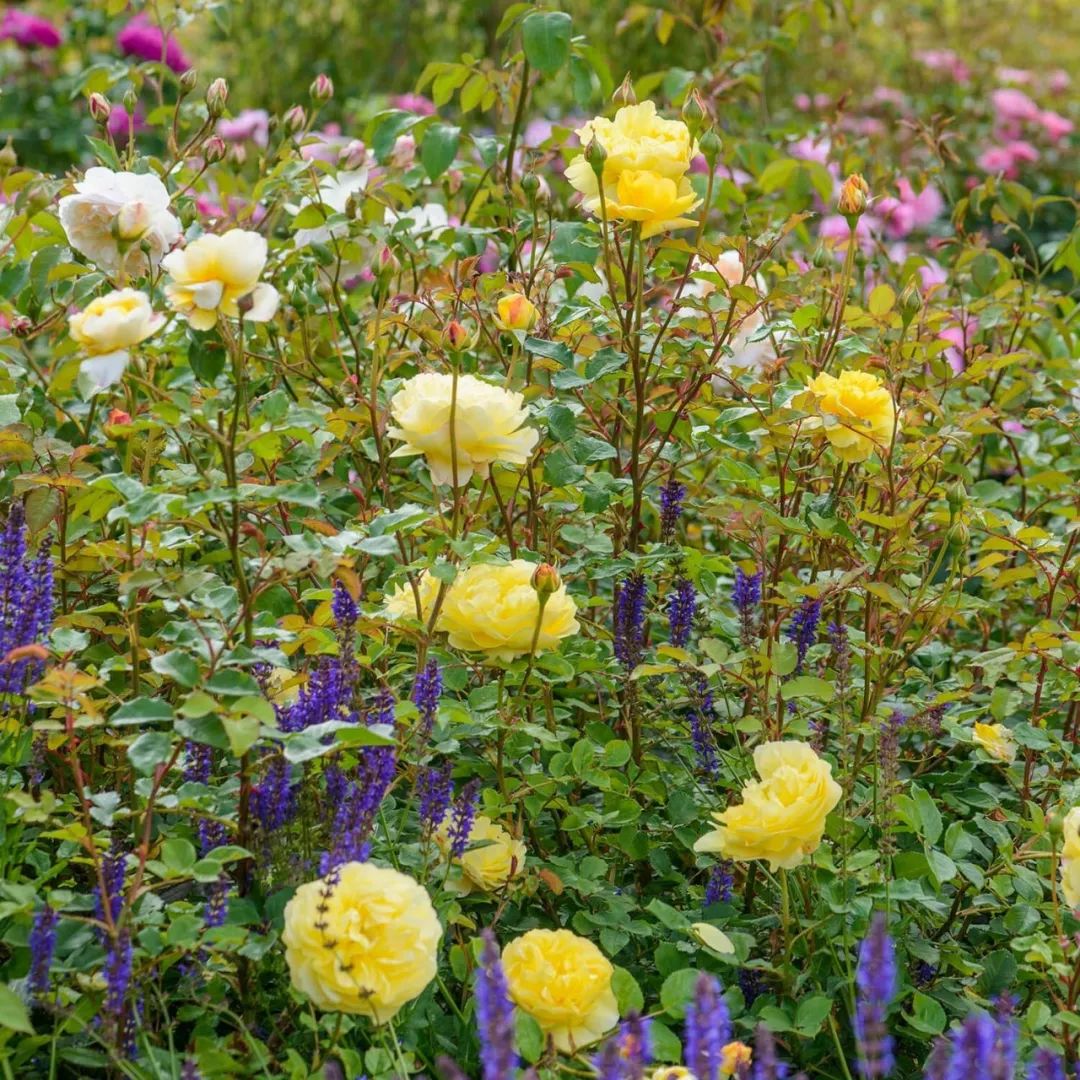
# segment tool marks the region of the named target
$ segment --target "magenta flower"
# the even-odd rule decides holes
[[[181,73],[187,70],[191,64],[177,40],[171,36],[166,37],[160,27],[155,24],[144,14],[139,14],[132,19],[121,29],[116,38],[116,44],[124,55],[134,56],[140,59],[153,62],[163,62],[174,72]]]
[[[228,142],[241,142],[249,140],[259,146],[264,147],[269,143],[269,113],[262,109],[243,109],[236,116],[229,118],[222,118],[218,121],[217,133]]]
[[[29,12],[9,7],[5,10],[0,26],[0,39],[11,39],[24,48],[38,48],[53,49],[60,45],[62,38],[61,31],[48,20]]]
[[[423,95],[412,93],[407,93],[391,97],[390,103],[393,108],[423,116],[433,115],[436,111],[434,103]]]
[[[137,135],[151,130],[145,121],[145,113],[141,105],[136,105],[131,123],[129,125],[129,115],[123,104],[114,104],[111,108],[107,125],[107,129],[114,142],[119,145],[126,145],[129,139],[129,131]]]

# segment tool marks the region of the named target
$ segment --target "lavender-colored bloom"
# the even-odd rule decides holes
[[[453,788],[449,766],[423,768],[417,776],[416,789],[421,829],[427,836],[440,826],[449,809]]]
[[[600,1051],[593,1059],[593,1065],[597,1073],[596,1080],[624,1080],[624,1063],[618,1038],[610,1038],[605,1042]]]
[[[210,886],[204,906],[203,921],[206,928],[218,927],[225,923],[228,912],[228,897],[230,889],[230,883],[228,877],[222,873],[217,881]]]
[[[808,649],[815,643],[821,611],[821,601],[806,599],[794,613],[786,631],[787,639],[796,645],[797,653],[796,674],[801,673]]]
[[[1027,1076],[1029,1080],[1067,1080],[1064,1064],[1060,1056],[1045,1048],[1037,1048],[1032,1058]]]
[[[450,844],[450,855],[452,859],[460,859],[467,849],[473,826],[479,791],[479,781],[473,780],[466,784],[453,805],[448,833]]]
[[[1010,994],[1002,994],[995,1003],[995,1018],[996,1024],[994,1048],[991,1057],[991,1067],[989,1080],[1014,1080],[1018,1053],[1018,1028],[1013,1015],[1016,1001]]]
[[[692,631],[697,605],[695,589],[691,580],[681,575],[675,583],[669,599],[668,610],[670,641],[673,646],[681,648],[688,643]]]
[[[976,1013],[969,1016],[953,1034],[952,1049],[946,1076],[947,1080],[989,1080],[992,1057],[997,1033],[994,1021],[987,1013]]]
[[[784,1080],[788,1075],[788,1066],[779,1060],[776,1049],[775,1041],[772,1035],[764,1025],[759,1025],[756,1030],[753,1057],[753,1080]]]
[[[907,718],[900,710],[893,710],[887,718],[881,722],[879,729],[878,754],[880,785],[887,795],[891,792],[897,780],[899,764],[900,735],[907,723]]]
[[[729,902],[732,898],[734,881],[732,871],[732,863],[728,860],[723,860],[712,868],[705,889],[704,905],[706,908],[716,903]]]
[[[359,616],[359,610],[355,601],[347,589],[341,581],[334,581],[331,604],[331,612],[338,627],[343,630],[353,627]]]
[[[278,710],[278,725],[283,731],[290,732],[300,731],[312,726],[334,720],[358,721],[359,716],[354,707],[355,681],[351,658],[334,657],[325,659],[313,670],[306,687],[301,688],[294,702],[287,708]]]
[[[275,755],[271,759],[261,781],[252,787],[250,795],[250,807],[252,816],[265,836],[284,826],[292,817],[296,809],[296,792],[292,780],[292,766],[283,756]]]
[[[437,713],[443,687],[442,673],[437,661],[429,660],[423,669],[416,676],[412,690],[411,699],[416,706],[420,715],[420,724],[422,732],[425,737],[431,734]]]
[[[616,658],[630,671],[640,662],[644,640],[645,606],[647,591],[646,581],[643,575],[635,572],[630,574],[615,587],[613,618],[613,646]]]
[[[828,624],[827,633],[832,650],[834,667],[837,673],[838,679],[845,679],[850,669],[851,659],[851,651],[847,628],[844,624],[833,621]]]
[[[876,912],[872,920],[869,932],[861,945],[856,975],[857,999],[854,1023],[859,1074],[867,1080],[875,1080],[889,1075],[895,1064],[893,1041],[886,1022],[888,1008],[894,998],[896,985],[895,950],[884,913]]]
[[[740,619],[740,638],[744,647],[750,646],[754,638],[754,625],[757,607],[761,600],[761,590],[763,575],[760,571],[748,576],[737,565],[735,572],[732,600]]]
[[[731,1028],[728,1010],[722,997],[720,983],[712,976],[702,972],[696,984],[694,998],[686,1007],[684,1056],[687,1066],[698,1080],[717,1080],[723,1056],[723,1047],[729,1041]]]
[[[514,1045],[514,1030],[513,1009],[509,998],[506,980],[501,964],[499,949],[492,931],[486,928],[482,935],[484,943],[475,982],[476,1016],[480,1044],[483,1080],[511,1080],[520,1064]]]
[[[181,1069],[180,1076],[180,1080],[204,1080],[195,1060],[189,1057],[184,1059]]]
[[[126,854],[118,841],[114,841],[109,851],[101,858],[101,883],[94,885],[95,917],[105,923],[107,910],[113,925],[118,920],[123,904],[123,892],[126,864]]]
[[[103,974],[106,986],[106,994],[103,1007],[106,1012],[118,1021],[124,1010],[132,972],[132,945],[129,931],[124,929],[115,936],[107,939]]]
[[[249,140],[259,146],[265,147],[269,140],[269,113],[264,109],[253,109],[249,108],[240,111],[232,117],[227,118],[223,117],[218,121],[217,134],[228,142],[241,142]]]
[[[116,43],[121,53],[151,62],[164,62],[170,69],[179,74],[187,70],[191,65],[181,47],[173,36],[166,37],[159,26],[155,25],[145,14],[139,14],[129,21],[117,34]]]
[[[932,738],[937,738],[942,734],[943,726],[943,717],[949,706],[949,703],[940,703],[924,710],[917,718],[919,725],[924,728],[928,735]]]
[[[618,1038],[621,1055],[623,1059],[626,1080],[643,1080],[646,1066],[652,1059],[651,1021],[633,1010],[621,1025]]]
[[[952,1054],[952,1049],[950,1041],[943,1037],[938,1037],[934,1042],[932,1050],[927,1059],[924,1069],[924,1080],[948,1080],[949,1065]]]
[[[693,707],[689,714],[691,738],[699,766],[706,775],[715,775],[719,767],[719,762],[714,739],[711,728],[711,718],[713,714],[711,694],[706,694],[700,706]]]
[[[213,762],[213,748],[208,745],[189,740],[185,743],[184,754],[185,764],[182,776],[185,782],[194,782],[204,784],[209,783]]]
[[[925,961],[919,961],[915,966],[913,972],[913,981],[917,988],[924,989],[932,985],[937,975],[937,967]]]
[[[670,543],[673,539],[677,523],[683,508],[682,504],[686,493],[686,487],[671,477],[661,488],[659,493],[660,511],[660,526],[661,542]]]
[[[30,968],[27,980],[28,988],[33,995],[43,995],[48,992],[51,980],[51,967],[56,945],[56,930],[58,919],[58,911],[46,904],[35,914],[28,942],[31,958]]]

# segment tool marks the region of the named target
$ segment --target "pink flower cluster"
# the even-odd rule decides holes
[[[27,49],[36,48],[54,49],[60,45],[62,38],[60,30],[48,20],[25,10],[7,7],[0,22],[0,39],[8,39]]]
[[[994,117],[994,144],[985,148],[977,159],[978,166],[988,173],[1003,175],[1006,179],[1014,179],[1021,173],[1021,166],[1039,161],[1040,151],[1027,136],[1041,136],[1054,145],[1061,143],[1074,129],[1073,122],[1056,111],[1041,108],[1031,96],[1014,86],[1005,86],[994,90],[989,98]],[[1033,81],[1031,73],[1016,69],[1005,69],[997,73],[1011,82],[1029,83]],[[1069,77],[1062,71],[1051,76],[1054,85],[1061,86],[1063,75],[1066,81]]]

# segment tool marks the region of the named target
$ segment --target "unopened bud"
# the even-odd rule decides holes
[[[914,280],[912,280],[901,293],[899,300],[900,313],[905,327],[917,316],[922,307],[922,299],[921,294]]]
[[[222,161],[225,157],[228,151],[228,147],[224,140],[219,136],[215,135],[207,139],[203,147],[203,155],[204,159],[207,163],[212,164]]]
[[[122,100],[125,109],[129,116],[134,116],[136,110],[138,106],[139,100],[138,94],[135,89],[129,87],[124,94]]]
[[[309,90],[310,95],[315,102],[325,102],[333,98],[334,94],[334,88],[332,80],[326,74],[320,73],[311,84]]]
[[[208,112],[211,118],[218,118],[224,113],[228,98],[229,90],[227,82],[222,78],[218,77],[211,82],[206,93],[206,103]]]
[[[99,92],[95,92],[90,95],[88,105],[90,116],[97,124],[103,127],[107,124],[112,111],[112,108],[107,98]]]
[[[682,108],[682,118],[693,136],[697,136],[704,124],[710,119],[708,108],[696,87],[687,97]]]
[[[113,228],[117,239],[132,242],[137,240],[145,234],[151,223],[152,214],[148,204],[139,201],[124,204],[120,209],[113,222]]]
[[[451,320],[444,329],[444,340],[452,350],[460,351],[468,346],[471,336],[467,328],[456,320]]]
[[[292,135],[300,131],[306,126],[307,118],[305,110],[299,105],[294,105],[282,116],[282,125],[287,135]]]
[[[838,202],[839,213],[849,218],[856,218],[864,213],[867,207],[870,188],[861,174],[853,173],[847,177],[842,186]]]
[[[969,528],[963,521],[957,520],[949,529],[947,535],[948,544],[956,548],[962,548],[966,546],[969,540],[970,534]]]
[[[10,328],[13,335],[20,338],[29,336],[34,327],[33,321],[28,317],[24,315],[15,315],[10,322]]]
[[[508,330],[529,330],[535,325],[539,318],[539,314],[534,304],[524,295],[520,293],[511,293],[499,298],[497,305],[497,322],[501,329]]]
[[[4,175],[18,165],[18,156],[13,146],[11,136],[7,142],[0,150],[0,176]]]
[[[540,186],[540,179],[533,173],[529,172],[524,175],[520,181],[522,189],[531,203],[535,199]]]
[[[714,168],[717,160],[721,151],[722,145],[720,138],[713,129],[709,129],[701,137],[699,141],[699,148],[711,168]]]
[[[597,178],[601,182],[607,157],[607,153],[600,141],[593,136],[586,146],[584,152],[587,160]]]
[[[613,94],[613,100],[624,105],[633,105],[637,104],[637,98],[633,87],[631,75],[627,73],[623,81]]]
[[[561,586],[561,578],[555,567],[548,563],[540,563],[533,573],[531,580],[532,587],[543,601],[556,592]]]
[[[195,68],[189,68],[179,76],[178,83],[181,95],[187,95],[194,89],[197,83],[198,73]]]
[[[30,219],[47,208],[52,203],[52,197],[44,187],[35,186],[28,191],[22,207]]]
[[[967,501],[967,494],[965,486],[958,480],[949,486],[946,491],[946,498],[951,514],[954,515],[962,509]]]
[[[254,305],[254,292],[249,292],[243,296],[239,297],[236,302],[237,309],[242,317],[249,313],[252,309]]]

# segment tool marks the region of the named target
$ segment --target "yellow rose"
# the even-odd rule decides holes
[[[988,724],[976,722],[973,726],[973,741],[982,748],[992,757],[1005,763],[1012,763],[1016,756],[1017,749],[1008,728],[1001,724]]]
[[[490,659],[510,661],[530,652],[535,634],[537,653],[557,648],[560,639],[577,633],[576,608],[563,583],[549,595],[541,616],[539,597],[531,582],[536,565],[521,559],[505,564],[481,564],[470,567],[456,578],[445,597],[436,628],[448,634],[449,644],[459,649],[486,653]],[[536,635],[538,618],[541,628]]]
[[[338,869],[336,885],[323,878],[300,886],[285,908],[283,940],[293,986],[321,1009],[365,1015],[379,1024],[391,1020],[404,1005],[419,996],[436,975],[438,948],[443,931],[426,890],[414,879],[398,871],[368,863],[349,862]]]
[[[441,583],[435,576],[425,569],[416,582],[416,593],[408,582],[399,586],[384,600],[384,615],[393,620],[404,618],[419,619],[425,622],[429,620]],[[417,612],[417,595],[419,596],[420,612]]]
[[[391,456],[424,454],[434,484],[452,484],[454,480],[451,449],[451,413],[453,417],[458,484],[468,483],[474,472],[486,477],[492,462],[525,465],[539,437],[534,429],[522,426],[527,418],[523,395],[487,383],[469,374],[459,376],[455,404],[452,411],[453,376],[426,371],[411,378],[394,395],[389,406],[395,425],[388,428],[389,436],[405,441]]]
[[[739,1066],[744,1065],[749,1066],[752,1060],[752,1052],[749,1046],[739,1041],[733,1041],[724,1045],[722,1049],[722,1057],[719,1070],[720,1076],[725,1077],[734,1075]]]
[[[514,837],[499,824],[484,816],[476,816],[468,841],[469,847],[455,864],[460,870],[460,878],[448,880],[448,885],[454,892],[467,893],[476,890],[491,892],[501,889],[514,877],[521,873],[525,863],[526,849],[522,841]],[[450,823],[447,819],[436,833],[436,841],[444,856],[448,857],[451,845]]]
[[[209,330],[216,324],[219,314],[232,318],[240,316],[238,301],[246,298],[250,305],[244,313],[246,321],[268,321],[276,313],[279,297],[273,286],[259,281],[267,259],[267,241],[259,234],[248,230],[232,229],[221,235],[205,234],[180,250],[173,251],[162,259],[162,265],[172,279],[165,289],[169,303],[197,330]]]
[[[883,455],[888,453],[895,432],[899,435],[899,421],[891,393],[876,376],[869,372],[846,370],[836,377],[823,372],[809,383],[807,389],[813,397],[812,405],[819,414],[809,426],[822,427],[830,444],[839,457],[846,462],[859,462],[868,459],[875,451]]]
[[[754,751],[754,763],[761,780],[748,782],[743,789],[741,803],[713,816],[719,827],[696,841],[695,851],[720,853],[727,858],[743,861],[767,859],[771,869],[797,867],[820,846],[827,816],[841,798],[842,790],[831,776],[831,766],[820,758],[808,744],[794,740],[760,744]]]
[[[507,330],[530,330],[536,323],[540,314],[534,304],[525,296],[519,293],[510,293],[500,298],[497,303],[498,323],[501,328]]]
[[[654,102],[646,101],[641,104],[620,108],[612,120],[600,117],[586,123],[577,133],[584,147],[595,139],[605,150],[603,170],[603,209],[610,219],[641,221],[643,237],[697,223],[682,216],[701,203],[685,176],[697,149],[687,127],[682,121],[664,119],[658,116]],[[597,217],[602,214],[600,186],[592,166],[583,153],[568,166],[566,174],[569,181],[583,195],[584,208]]]
[[[558,1050],[571,1054],[578,1047],[594,1042],[613,1027],[619,1019],[618,1007],[611,985],[613,967],[594,944],[566,929],[553,930],[535,929],[509,942],[501,955],[510,998],[536,1021]]]
[[[1061,883],[1065,901],[1073,908],[1080,908],[1080,806],[1071,809],[1065,818],[1063,826],[1064,843],[1061,855]]]
[[[90,392],[96,392],[120,381],[129,359],[128,349],[152,336],[163,324],[165,317],[154,312],[148,297],[141,291],[125,288],[95,299],[84,309],[69,317],[70,336],[91,356],[80,365],[80,372],[90,382]]]

